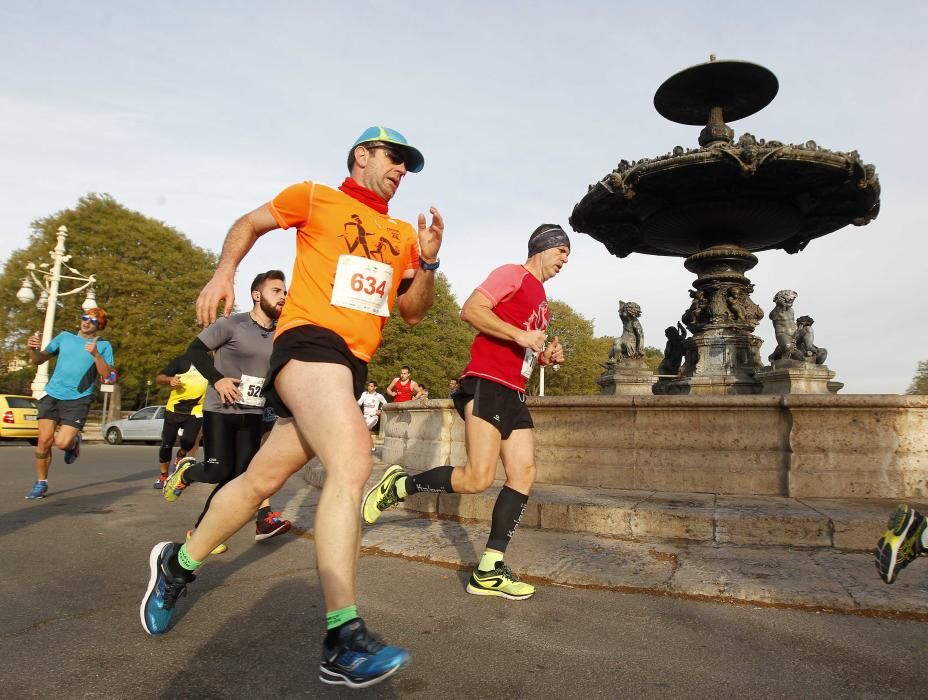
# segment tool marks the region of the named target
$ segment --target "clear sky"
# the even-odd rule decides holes
[[[734,131],[796,144],[811,139],[830,150],[856,150],[877,168],[883,190],[880,218],[864,228],[850,227],[813,242],[797,256],[765,251],[749,276],[757,287],[752,299],[769,313],[775,291],[790,287],[799,293],[794,309],[815,318],[816,343],[829,349],[828,364],[849,393],[904,393],[920,360],[928,358],[928,327],[917,320],[926,289],[926,165],[919,160],[925,122],[928,12],[923,3],[823,2],[465,2],[137,2],[31,2],[5,1],[0,8],[0,263],[25,242],[31,221],[72,206],[87,192],[109,193],[124,205],[179,229],[197,244],[218,252],[229,224],[291,183],[309,178],[337,186],[345,175],[347,149],[364,128],[377,123],[401,130],[427,157],[424,172],[406,176],[390,212],[408,220],[436,205],[447,220],[441,265],[460,303],[498,263],[524,261],[527,236],[539,223],[566,223],[576,201],[620,161],[667,154],[675,145],[695,147],[699,128],[670,123],[653,110],[653,93],[666,77],[709,58],[750,60],[777,74],[780,94],[763,112],[731,124]],[[572,258],[547,291],[595,322],[596,334],[619,334],[618,299],[638,301],[648,344],[663,348],[663,331],[687,309],[692,276],[678,259],[634,255],[620,260],[584,234],[572,233]],[[236,289],[242,302],[255,272],[293,266],[293,233],[267,233],[241,266]],[[757,329],[764,357],[774,349],[771,323],[765,319]]]

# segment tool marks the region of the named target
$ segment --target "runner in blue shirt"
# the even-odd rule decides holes
[[[108,316],[102,308],[87,309],[81,317],[80,329],[77,334],[64,331],[55,336],[44,349],[40,349],[41,339],[37,333],[27,340],[32,362],[37,366],[57,355],[57,360],[52,376],[45,388],[46,394],[38,401],[38,440],[35,455],[37,481],[25,498],[34,499],[45,497],[48,487],[47,479],[52,457],[52,444],[63,450],[65,464],[73,463],[79,455],[82,430],[89,410],[98,377],[107,377],[113,369],[114,359],[111,343],[98,337],[98,333],[107,326]]]

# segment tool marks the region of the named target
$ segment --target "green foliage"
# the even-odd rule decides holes
[[[68,227],[67,245],[68,264],[85,275],[96,274],[96,300],[112,317],[102,336],[113,344],[124,406],[133,408],[145,401],[146,380],[152,380],[150,399],[153,403],[158,397],[153,380],[158,370],[185,348],[197,333],[194,307],[197,294],[210,278],[218,260],[213,254],[192,244],[187,237],[165,224],[125,208],[108,195],[90,194],[80,199],[76,207],[33,222],[34,231],[26,248],[13,251],[0,276],[0,297],[7,302],[7,312],[0,320],[0,342],[4,360],[25,356],[26,337],[43,326],[45,316],[32,305],[19,304],[15,296],[22,282],[26,262],[50,263],[48,252],[54,248],[56,231],[61,224]],[[55,320],[55,333],[65,330],[77,331],[84,292],[60,298]],[[76,283],[63,280],[62,291],[73,289]]]
[[[550,321],[547,333],[549,340],[557,336],[565,352],[565,362],[556,371],[552,366],[544,369],[545,396],[574,395],[594,395],[601,391],[595,380],[604,372],[601,364],[607,358],[614,339],[610,337],[593,338],[593,323],[576,312],[565,302],[549,299]],[[527,384],[527,392],[531,395],[538,395],[540,386],[540,370],[536,370]]]
[[[644,359],[647,365],[652,371],[656,371],[663,359],[663,352],[655,347],[645,346],[644,351]]]
[[[928,361],[919,361],[916,373],[906,394],[913,395],[921,395],[928,394]]]
[[[384,332],[381,346],[369,363],[369,379],[377,382],[382,394],[394,376],[398,376],[400,367],[405,365],[410,367],[412,379],[429,390],[430,398],[447,398],[448,380],[460,376],[469,360],[469,350],[474,334],[473,329],[459,318],[460,307],[451,291],[446,277],[438,272],[435,283],[435,302],[425,318],[415,326],[410,326],[402,320],[396,303]]]
[[[26,395],[27,396],[31,395],[31,384],[35,374],[35,370],[34,366],[30,365],[22,369],[12,372],[0,374],[0,394]]]

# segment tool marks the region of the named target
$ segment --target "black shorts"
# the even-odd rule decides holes
[[[39,401],[37,408],[37,417],[40,421],[44,419],[52,420],[61,425],[67,425],[82,430],[93,399],[92,395],[71,400],[58,399],[46,393]]]
[[[473,400],[473,414],[495,426],[499,431],[503,440],[508,439],[513,431],[519,429],[533,429],[534,425],[529,411],[525,403],[525,394],[489,380],[476,377],[465,377],[461,381],[457,390],[452,393],[451,398],[460,416],[464,418],[466,405]]]
[[[354,356],[343,339],[337,334],[327,329],[311,325],[301,325],[288,330],[275,339],[268,372],[266,376],[264,394],[268,404],[279,417],[289,418],[293,415],[285,406],[274,388],[277,373],[291,360],[340,364],[346,366],[352,373],[354,397],[360,396],[363,392],[367,381],[367,363]]]

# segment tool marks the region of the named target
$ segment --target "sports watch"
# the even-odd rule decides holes
[[[440,263],[440,259],[436,258],[436,261],[433,263],[429,263],[420,258],[420,269],[427,271],[436,271],[439,267]]]

